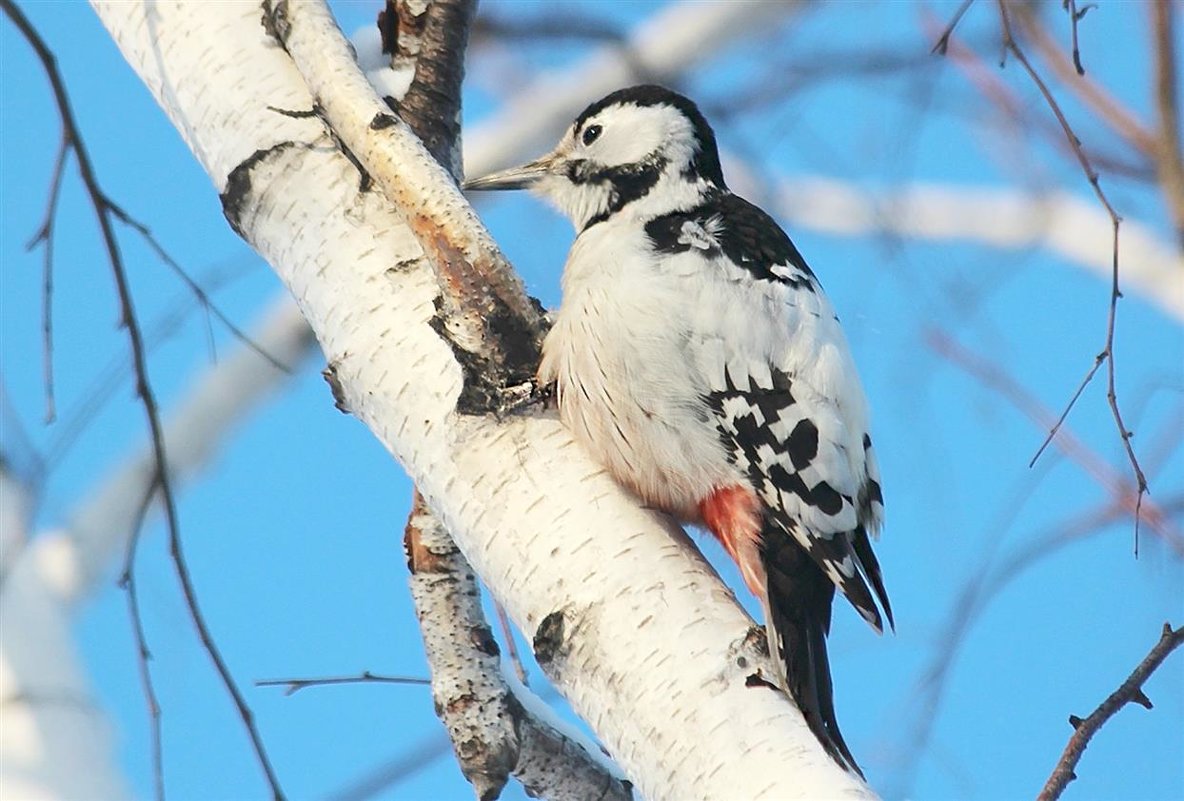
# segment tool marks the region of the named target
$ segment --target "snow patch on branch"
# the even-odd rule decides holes
[[[413,63],[407,63],[396,67],[392,66],[392,59],[390,55],[383,52],[381,34],[376,26],[369,25],[358,29],[350,38],[357,57],[358,65],[377,94],[385,99],[389,98],[396,102],[401,101],[410,88],[415,76],[415,67]]]

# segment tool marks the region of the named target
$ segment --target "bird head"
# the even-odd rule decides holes
[[[711,188],[725,189],[714,132],[695,104],[685,97],[661,86],[643,85],[619,90],[589,105],[568,128],[558,145],[549,153],[529,163],[465,182],[465,189],[496,190],[527,188],[551,202],[571,219],[578,232],[627,208],[644,206],[645,214],[658,214],[692,206]]]

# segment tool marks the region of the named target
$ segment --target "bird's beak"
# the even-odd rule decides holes
[[[552,172],[556,161],[554,154],[550,154],[541,158],[523,165],[496,172],[479,178],[465,181],[462,187],[466,190],[507,190],[528,188]]]

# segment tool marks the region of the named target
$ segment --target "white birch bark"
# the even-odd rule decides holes
[[[0,790],[6,798],[39,799],[98,797],[118,799],[128,796],[115,765],[109,724],[97,708],[73,641],[69,614],[52,588],[56,554],[37,540],[23,548],[28,521],[25,489],[5,467],[0,466],[0,506],[4,536],[4,571],[0,594],[0,729]]]
[[[779,692],[745,686],[748,675],[770,666],[749,636],[752,623],[683,534],[658,515],[642,509],[576,447],[556,419],[459,414],[463,370],[439,330],[463,336],[467,325],[437,316],[441,283],[421,259],[424,241],[448,261],[482,257],[488,240],[447,175],[387,113],[354,66],[337,34],[316,20],[319,4],[289,4],[289,14],[312,14],[289,31],[288,44],[316,65],[302,77],[289,55],[259,23],[262,9],[256,4],[100,3],[95,6],[116,41],[190,145],[226,201],[229,216],[287,284],[313,327],[339,382],[346,405],[399,458],[462,550],[522,630],[533,633],[540,662],[647,798],[801,798],[870,796],[870,790],[827,758],[795,708]],[[320,119],[286,117],[268,108],[309,110],[316,100],[331,118],[336,132],[390,196],[359,190],[359,173],[326,136]],[[463,248],[444,247],[430,236],[445,227],[463,232]]]
[[[557,801],[628,801],[631,795],[616,766],[605,765],[596,748],[569,737],[532,712],[541,702],[525,686],[507,681],[500,652],[482,612],[480,590],[471,568],[459,553],[454,542],[417,493],[405,533],[404,546],[411,575],[409,583],[431,671],[433,701],[453,743],[462,772],[473,785],[478,799],[496,799],[511,774],[520,781],[530,796]]]

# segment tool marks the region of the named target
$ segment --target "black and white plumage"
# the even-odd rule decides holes
[[[750,590],[761,600],[780,683],[792,694],[816,736],[839,764],[859,771],[835,721],[826,642],[836,587],[877,631],[893,618],[870,539],[882,525],[882,495],[869,432],[865,397],[836,315],[813,273],[789,238],[768,214],[727,190],[713,130],[692,101],[660,86],[637,86],[612,93],[580,113],[555,150],[532,163],[467,183],[473,189],[530,188],[557,205],[572,220],[578,233],[563,271],[563,303],[544,344],[540,380],[556,385],[561,418],[587,450],[645,502],[712,531],[736,561]]]

